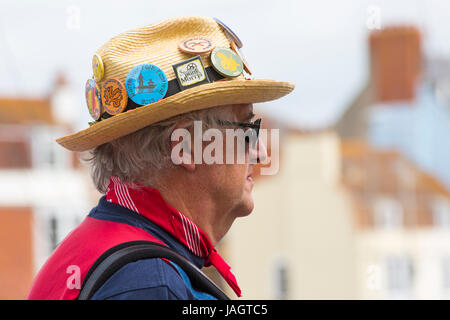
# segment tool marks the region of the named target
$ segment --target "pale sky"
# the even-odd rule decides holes
[[[394,23],[413,23],[422,29],[425,35],[425,52],[431,55],[450,56],[450,1],[446,0],[308,0],[264,0],[254,1],[232,0],[182,0],[150,1],[126,0],[122,1],[104,0],[89,1],[45,0],[37,1],[3,0],[0,4],[0,95],[16,95],[41,96],[47,93],[58,69],[64,71],[69,79],[75,97],[79,103],[79,119],[74,119],[76,129],[85,128],[90,120],[84,98],[84,83],[91,75],[91,59],[96,50],[111,37],[126,30],[160,21],[168,17],[185,14],[195,14],[217,17],[233,29],[244,42],[243,51],[256,77],[296,82],[296,89],[292,94],[280,100],[255,106],[255,108],[299,127],[313,128],[327,126],[335,120],[364,84],[368,74],[366,37],[375,11],[379,9],[379,20],[381,27]]]

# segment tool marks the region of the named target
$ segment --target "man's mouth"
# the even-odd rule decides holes
[[[247,181],[249,181],[253,182],[252,176],[251,172],[247,177],[247,179],[246,177]]]

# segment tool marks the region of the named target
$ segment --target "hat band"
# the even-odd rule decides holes
[[[162,99],[169,97],[182,91],[178,83],[178,81],[176,78],[168,81],[168,87],[167,91],[165,95]],[[210,66],[205,68],[206,73],[210,83],[225,79],[225,77],[218,73],[214,68]],[[123,112],[144,106],[136,103],[128,97],[127,105]],[[109,118],[114,116],[106,112],[104,112],[101,117],[100,120]]]

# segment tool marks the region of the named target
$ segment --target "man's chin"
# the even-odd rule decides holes
[[[243,201],[241,205],[241,210],[239,210],[239,216],[237,217],[244,217],[250,215],[254,208],[254,204],[253,199],[249,193],[246,198]]]

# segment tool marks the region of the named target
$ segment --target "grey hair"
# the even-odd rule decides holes
[[[148,126],[125,136],[121,137],[90,150],[87,157],[82,158],[83,163],[89,164],[89,172],[92,180],[96,188],[99,192],[104,193],[108,187],[111,176],[116,176],[122,181],[126,181],[132,187],[136,187],[135,183],[149,187],[149,177],[160,170],[173,166],[170,155],[171,151],[171,135],[178,122],[182,120],[186,120],[186,127],[196,121],[202,121],[203,128],[218,127],[218,120],[235,120],[231,109],[232,105],[226,105],[194,111],[173,117]]]

